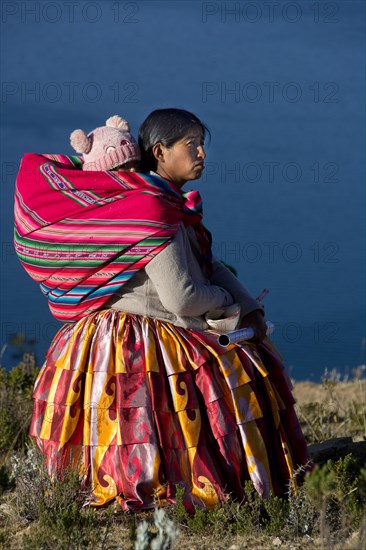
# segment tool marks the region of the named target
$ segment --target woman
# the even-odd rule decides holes
[[[123,181],[140,188],[137,218],[145,222],[147,207],[154,210],[154,224],[174,219],[174,230],[149,261],[137,270],[99,311],[87,314],[74,324],[65,325],[54,339],[35,389],[35,405],[31,431],[45,456],[50,473],[66,463],[82,462],[86,480],[92,487],[91,504],[100,506],[116,498],[124,510],[154,507],[156,499],[174,501],[176,484],[185,487],[184,502],[189,511],[195,506],[213,507],[229,494],[242,501],[244,480],[251,479],[260,496],[267,499],[271,490],[277,495],[285,494],[294,471],[308,461],[307,449],[293,407],[294,402],[279,354],[265,336],[265,321],[262,308],[227,268],[211,255],[210,235],[202,225],[199,196],[196,192],[182,193],[185,182],[199,178],[204,168],[206,127],[197,117],[185,110],[163,109],[150,114],[140,128],[139,143],[147,176],[119,175]],[[209,331],[205,316],[211,310],[229,306],[235,302],[241,306],[241,326],[253,326],[255,334],[254,342],[222,348]],[[154,198],[145,203],[145,196]]]

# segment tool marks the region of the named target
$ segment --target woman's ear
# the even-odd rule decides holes
[[[164,148],[161,143],[156,143],[152,148],[152,153],[157,161],[161,162],[164,161]]]

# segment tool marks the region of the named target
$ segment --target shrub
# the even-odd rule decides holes
[[[5,454],[14,449],[23,449],[28,439],[28,435],[33,405],[31,398],[35,381],[39,371],[36,361],[34,353],[28,351],[23,353],[21,360],[13,369],[8,372],[4,369],[0,367],[0,452]]]
[[[153,519],[154,523],[150,528],[149,525],[146,521],[142,521],[138,526],[136,532],[135,550],[146,550],[150,548],[153,550],[168,550],[177,538],[179,535],[179,530],[176,526],[173,521],[169,519],[167,515],[163,509],[156,509],[154,512]]]
[[[48,476],[44,464],[43,458],[37,449],[31,448],[24,454],[17,454],[12,457],[12,476],[16,484],[16,503],[19,517],[33,523],[31,531],[23,535],[23,547],[32,550],[41,548],[47,550],[87,548],[91,545],[101,544],[106,541],[109,529],[109,522],[103,515],[103,529],[101,519],[96,510],[84,507],[89,491],[82,488],[78,472],[74,469],[65,471],[62,480],[52,479]]]

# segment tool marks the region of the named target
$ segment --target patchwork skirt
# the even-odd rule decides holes
[[[268,498],[271,493],[281,496],[286,493],[296,470],[308,463],[307,447],[294,410],[294,400],[281,357],[269,339],[260,344],[231,345],[227,348],[220,347],[212,333],[181,328],[159,320],[108,309],[91,314],[74,324],[64,325],[54,338],[35,385],[31,432],[44,456],[49,474],[56,475],[68,466],[81,467],[85,481],[91,489],[90,503],[96,506],[117,500],[126,511],[155,507],[157,501],[174,501],[176,486],[184,487],[184,503],[190,511],[195,506],[210,508],[230,495],[240,501],[244,498],[243,487],[246,480],[250,480],[262,498]]]

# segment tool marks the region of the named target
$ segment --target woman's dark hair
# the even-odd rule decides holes
[[[210,135],[209,129],[197,116],[192,113],[182,109],[172,108],[153,110],[142,124],[139,130],[139,138],[138,140],[141,151],[142,161],[142,170],[146,172],[150,170],[155,170],[157,166],[157,162],[152,152],[153,146],[159,143],[168,148],[185,136],[192,127],[199,126],[202,132],[204,138],[206,134]]]

